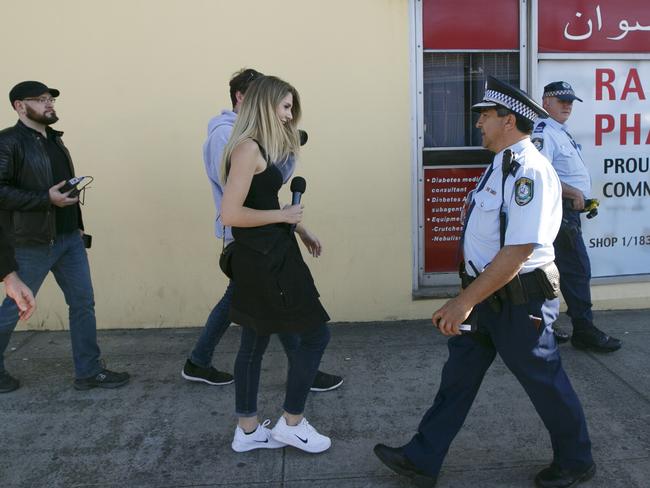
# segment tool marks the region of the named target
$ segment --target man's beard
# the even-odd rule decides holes
[[[50,125],[56,123],[59,119],[53,109],[50,113],[39,114],[26,104],[26,116],[31,120],[40,124],[46,125]]]

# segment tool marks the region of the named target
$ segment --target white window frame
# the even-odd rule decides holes
[[[424,198],[423,194],[424,170],[422,157],[424,149],[424,128],[423,63],[425,51],[423,47],[423,9],[422,0],[410,0],[411,48],[410,66],[411,70],[411,135],[411,177],[413,190],[411,194],[412,250],[412,288],[413,298],[441,298],[455,295],[458,290],[459,279],[456,273],[424,273]],[[529,91],[529,81],[536,78],[532,75],[530,59],[535,59],[528,50],[530,46],[537,46],[530,39],[527,19],[529,15],[529,0],[519,0],[519,35],[520,87]],[[485,50],[426,50],[426,52],[486,52]],[[516,52],[513,50],[490,50],[488,52]],[[477,148],[446,148],[439,150],[462,149],[472,150]],[[447,167],[463,167],[460,165]],[[436,166],[442,169],[446,166]]]

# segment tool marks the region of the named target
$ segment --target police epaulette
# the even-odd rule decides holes
[[[510,165],[509,171],[510,175],[514,177],[521,166],[521,164],[515,160],[513,160]]]
[[[533,133],[543,132],[544,128],[545,128],[546,124],[545,122],[540,122],[534,130]]]

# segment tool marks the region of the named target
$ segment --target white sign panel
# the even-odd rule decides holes
[[[574,101],[572,114],[567,123],[569,132],[582,147],[582,153],[592,179],[592,195],[587,196],[600,200],[599,215],[592,219],[582,218],[583,234],[591,262],[593,277],[599,277],[650,274],[650,60],[584,60],[544,60],[539,63],[538,87],[541,91],[546,84],[555,81],[566,81],[572,85],[576,93],[584,102]],[[541,92],[534,97],[541,100]]]

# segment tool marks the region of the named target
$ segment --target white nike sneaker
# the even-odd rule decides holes
[[[271,431],[271,435],[275,440],[310,453],[319,453],[325,451],[331,446],[331,442],[330,438],[319,433],[309,423],[304,417],[297,426],[291,426],[287,425],[285,418],[281,416]]]
[[[233,450],[237,452],[244,452],[252,450],[265,448],[266,449],[281,448],[285,446],[285,444],[274,439],[271,435],[271,430],[266,427],[270,424],[269,418],[261,424],[259,424],[255,431],[249,434],[245,434],[243,430],[238,425],[236,428],[234,437],[231,445]]]

